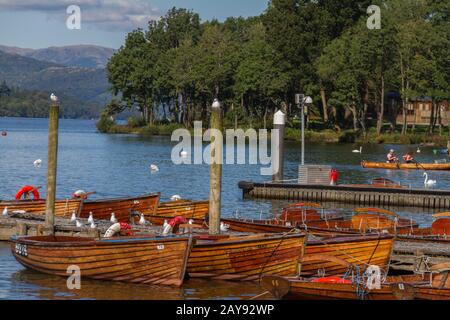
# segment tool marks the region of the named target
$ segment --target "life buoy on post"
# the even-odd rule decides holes
[[[16,200],[20,200],[22,197],[22,196],[32,192],[33,194],[34,199],[40,199],[40,194],[39,196],[38,188],[36,188],[32,186],[24,186],[17,192],[15,198]]]

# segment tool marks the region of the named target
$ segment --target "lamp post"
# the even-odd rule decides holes
[[[304,110],[305,104],[308,105],[313,103],[312,98],[303,94],[296,94],[295,96],[295,100],[296,104],[300,107],[301,111],[301,165],[304,166],[305,162],[304,160],[305,156],[305,114]]]

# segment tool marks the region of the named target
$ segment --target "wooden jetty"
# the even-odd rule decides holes
[[[311,185],[280,183],[263,183],[245,182],[243,181],[239,183],[239,187],[243,192],[243,197],[249,199],[268,199],[291,200],[343,203],[354,204],[358,206],[385,206],[408,207],[414,207],[426,209],[450,209],[450,191],[402,188],[392,188],[355,186]]]

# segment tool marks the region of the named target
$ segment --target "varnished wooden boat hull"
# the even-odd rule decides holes
[[[158,237],[113,239],[96,241],[92,239],[69,237],[58,237],[45,236],[41,237],[12,237],[11,242],[11,249],[14,256],[21,264],[31,269],[48,274],[68,277],[67,270],[69,266],[77,265],[81,272],[81,278],[149,284],[181,286],[184,278],[187,260],[192,244],[190,238],[164,238]]]
[[[337,299],[342,300],[400,300],[421,299],[417,294],[418,289],[413,287],[412,283],[422,282],[419,276],[414,275],[410,276],[403,276],[389,277],[386,283],[381,285],[380,289],[369,290],[364,287],[365,295],[357,295],[357,288],[356,284],[322,283],[312,282],[309,280],[290,280],[290,288],[288,294],[283,298],[289,300],[293,299],[298,300],[309,299],[333,300]],[[399,287],[402,283],[404,290],[402,291]]]
[[[450,171],[450,163],[440,164],[432,164],[428,163],[415,164],[413,163],[409,164],[403,163],[399,163],[375,162],[364,161],[360,164],[364,168],[383,169],[398,170],[396,169],[409,170],[433,170]]]
[[[45,200],[42,199],[38,200],[23,200],[1,201],[0,204],[0,211],[7,207],[8,212],[19,211],[24,211],[33,214],[44,215],[46,210],[46,205]],[[82,206],[82,200],[65,199],[67,200],[59,200],[55,201],[55,215],[61,217],[70,217],[74,211],[78,215]]]
[[[250,236],[234,237],[217,241],[196,241],[189,257],[187,271],[190,277],[205,277],[214,279],[229,280],[258,280],[263,274],[276,275],[296,275],[299,271],[299,263],[303,255],[306,235],[302,234],[290,234],[288,235],[254,235]]]
[[[384,236],[372,235],[364,235],[362,236],[338,237],[333,238],[308,241],[304,256],[306,258],[316,255],[325,255],[339,258],[349,263],[360,267],[360,271],[364,271],[369,265],[374,265],[378,266],[382,269],[387,269],[394,244],[394,237],[389,235]],[[319,271],[323,272],[327,275],[339,275],[343,274],[347,271],[348,267],[334,262],[327,262],[316,260],[305,262],[302,263],[302,275],[317,275]]]
[[[155,193],[136,197],[128,198],[106,199],[88,201],[84,201],[80,215],[81,218],[88,218],[91,211],[95,220],[109,220],[112,213],[115,213],[115,217],[120,221],[125,222],[129,222],[130,218],[130,212],[132,211],[140,213],[150,213],[155,214],[157,209],[160,196],[160,193]]]
[[[190,219],[204,219],[209,212],[209,201],[198,201],[180,200],[178,201],[172,201],[159,204],[156,213],[150,212],[144,212],[144,214],[149,216],[154,215],[171,218],[178,216],[181,216]]]

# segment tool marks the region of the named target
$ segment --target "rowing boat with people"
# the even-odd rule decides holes
[[[399,170],[397,169],[404,170],[433,170],[450,171],[450,163],[442,163],[438,164],[434,163],[402,163],[396,162],[392,163],[388,162],[380,162],[362,161],[360,165],[364,168],[382,169]]]

